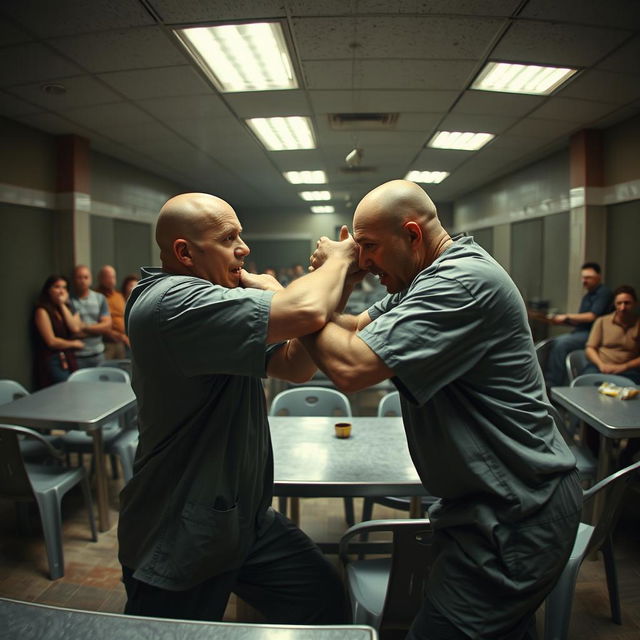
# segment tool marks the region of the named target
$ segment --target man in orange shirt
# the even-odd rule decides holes
[[[104,265],[100,270],[98,274],[98,286],[97,291],[103,294],[106,298],[111,315],[112,321],[112,327],[103,337],[105,345],[105,355],[106,359],[122,359],[127,357],[129,346],[129,340],[125,330],[124,318],[125,300],[123,296],[116,288],[116,271],[111,265]]]

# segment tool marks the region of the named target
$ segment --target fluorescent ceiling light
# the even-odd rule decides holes
[[[418,183],[438,184],[450,175],[449,172],[441,171],[422,171],[412,170],[407,173],[404,179]]]
[[[306,149],[312,149],[316,147],[309,117],[293,116],[291,117],[256,118],[245,120],[249,126],[267,149],[272,151]]]
[[[178,29],[173,31],[200,67],[221,92],[230,92],[295,89],[298,85],[286,45],[281,24],[277,22],[262,22],[264,23],[236,24]]]
[[[307,171],[292,171],[284,172],[284,177],[292,184],[327,184],[327,177],[325,172],[321,170],[309,170]]]
[[[311,209],[312,213],[334,213],[335,211],[334,207],[330,205],[319,205],[315,206],[311,206]]]
[[[548,95],[569,78],[576,73],[578,69],[543,66],[516,64],[501,62],[488,62],[471,86],[472,89],[490,91],[542,95]]]
[[[328,191],[304,191],[299,193],[301,198],[306,201],[323,201],[331,199],[331,193]]]
[[[428,144],[429,147],[446,149],[469,150],[478,150],[495,137],[493,134],[487,133],[465,132],[458,132],[440,131],[434,136]]]

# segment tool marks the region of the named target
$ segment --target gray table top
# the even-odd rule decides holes
[[[130,640],[196,640],[212,638],[219,640],[376,640],[377,634],[372,628],[364,626],[330,626],[324,627],[264,625],[183,621],[125,616],[116,614],[82,611],[10,600],[0,598],[0,640],[111,640],[125,639]]]
[[[422,495],[426,494],[409,454],[402,418],[354,417],[350,418],[324,417],[269,417],[274,453],[275,495],[310,497],[377,496],[381,495],[398,496]],[[352,423],[352,436],[346,439],[336,438],[334,428],[335,422],[346,422]]]
[[[622,400],[599,393],[596,386],[577,386],[575,387],[552,387],[551,392],[552,398],[564,407],[608,438],[615,438],[640,437],[640,396],[627,400]]]
[[[0,406],[0,422],[38,428],[56,428],[65,427],[91,430],[134,406],[136,402],[136,397],[130,385],[125,383],[76,381],[59,383]]]

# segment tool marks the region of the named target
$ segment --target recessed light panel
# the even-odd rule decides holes
[[[440,131],[434,136],[428,144],[429,147],[446,149],[467,150],[478,150],[496,136],[489,133],[465,132],[458,132]]]
[[[441,171],[420,171],[414,170],[407,173],[404,180],[407,180],[418,183],[434,184],[438,184],[450,175],[449,172]]]
[[[304,191],[299,193],[301,198],[306,201],[325,201],[331,199],[331,193],[328,191]]]
[[[246,122],[267,149],[272,151],[306,149],[312,149],[316,147],[310,119],[302,116],[292,116],[289,117],[257,118],[247,119]]]
[[[284,172],[284,177],[292,184],[327,184],[327,177],[325,172],[321,170],[309,170],[307,171],[292,171]]]
[[[235,24],[178,29],[173,30],[192,57],[221,92],[235,92],[292,89],[298,86],[280,23],[276,22],[263,22],[261,23]]]
[[[472,89],[489,91],[541,95],[548,95],[577,72],[577,69],[545,66],[516,64],[503,62],[488,62],[471,86]]]
[[[330,205],[319,205],[315,206],[311,206],[311,209],[312,213],[334,213],[335,211],[334,207]]]

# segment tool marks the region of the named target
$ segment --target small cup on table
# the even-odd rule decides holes
[[[349,438],[351,434],[351,430],[352,426],[350,422],[339,422],[335,424],[335,431],[336,437],[341,438]]]

